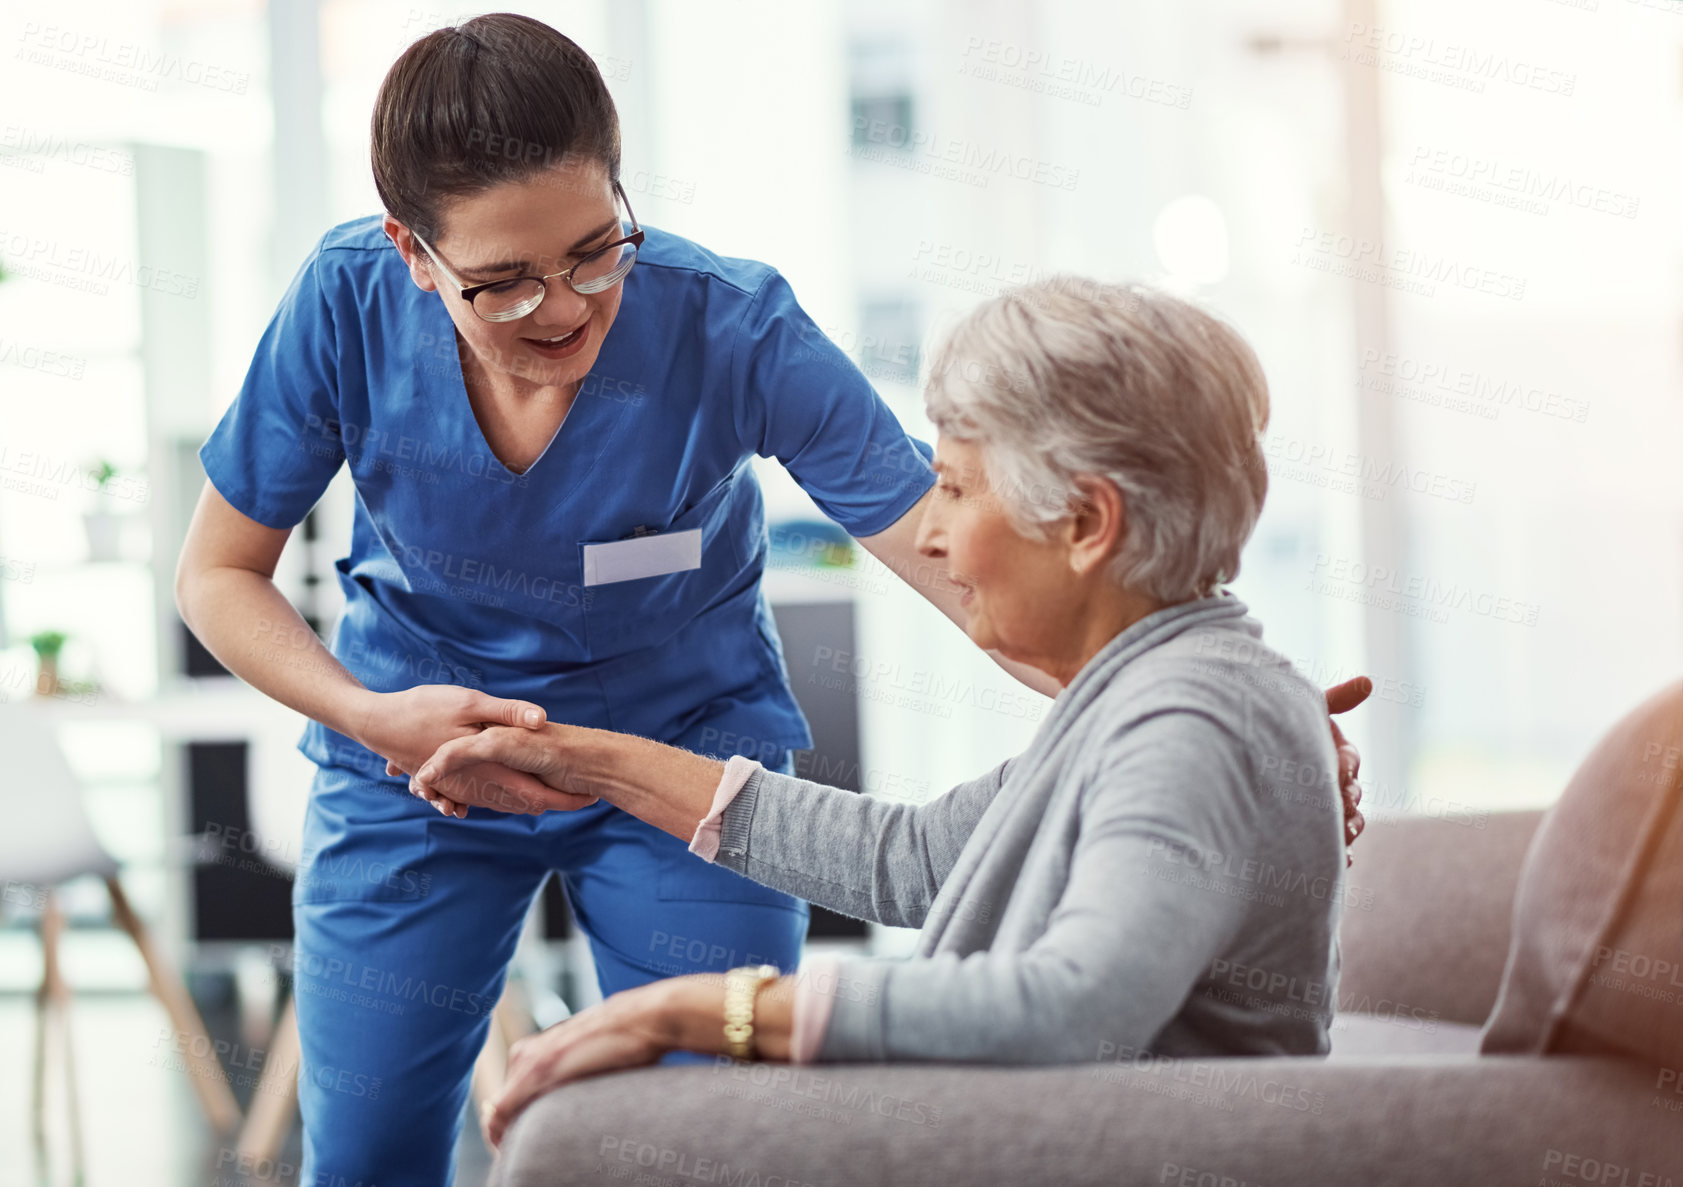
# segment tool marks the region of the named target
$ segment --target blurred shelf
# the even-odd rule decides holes
[[[57,575],[73,575],[90,570],[96,571],[114,569],[150,569],[153,563],[150,558],[121,557],[112,559],[86,559],[66,562],[36,563],[33,573],[36,578]]]
[[[169,738],[200,740],[238,740],[278,730],[302,730],[304,718],[233,677],[208,677],[195,680],[152,698],[130,701],[102,693],[87,701],[40,697],[31,702],[62,724],[110,721],[150,725]]]

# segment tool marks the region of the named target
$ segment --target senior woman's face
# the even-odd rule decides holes
[[[936,452],[937,487],[922,519],[916,547],[925,556],[945,559],[950,579],[961,589],[968,635],[983,649],[997,649],[1008,658],[1039,666],[1062,651],[1062,638],[1079,592],[1072,580],[1067,551],[1055,533],[1045,542],[1020,535],[1007,517],[1001,497],[991,488],[980,443],[940,437]]]
[[[467,286],[523,275],[546,275],[565,270],[589,252],[623,236],[618,211],[606,169],[593,162],[566,162],[522,182],[508,182],[447,204],[442,215],[444,230],[432,246],[461,281]],[[417,243],[409,254],[412,276],[423,289],[440,289],[446,308],[460,336],[483,366],[544,386],[569,386],[581,382],[592,368],[621,302],[623,282],[596,294],[579,294],[562,278],[548,281],[546,297],[534,311],[515,321],[495,323],[481,319],[442,275],[438,275]]]

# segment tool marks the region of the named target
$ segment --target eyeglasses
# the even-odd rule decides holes
[[[481,319],[497,323],[515,320],[530,314],[541,304],[547,294],[549,280],[564,279],[578,293],[586,295],[602,292],[620,281],[632,269],[645,234],[639,226],[623,190],[617,181],[613,183],[614,192],[625,207],[633,228],[630,234],[588,254],[568,269],[543,276],[523,276],[470,286],[463,284],[422,236],[411,230],[413,236],[451,284],[455,286]]]

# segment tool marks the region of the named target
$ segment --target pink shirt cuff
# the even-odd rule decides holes
[[[762,767],[758,762],[737,754],[728,760],[714,796],[709,813],[700,821],[689,847],[690,851],[710,863],[715,861],[719,847],[723,813],[742,788],[751,774]]]
[[[790,1062],[796,1064],[814,1063],[821,1047],[836,997],[840,963],[836,958],[817,957],[807,962],[797,973],[797,985],[792,1010]]]

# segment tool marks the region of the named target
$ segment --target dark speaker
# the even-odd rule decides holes
[[[826,665],[825,657],[855,654],[854,608],[850,599],[824,602],[773,604],[773,614],[782,644],[794,695],[809,723],[814,741],[813,749],[793,753],[794,771],[799,777],[857,792],[862,789],[858,703],[852,682],[814,679]],[[817,938],[863,938],[867,933],[867,924],[814,905],[808,935]]]
[[[573,919],[560,877],[552,872],[546,881],[541,892],[543,915],[543,935],[551,940],[565,940],[574,933]]]
[[[293,938],[290,900],[292,879],[288,872],[265,861],[250,822],[247,794],[248,745],[243,742],[197,742],[186,745],[191,816],[188,832],[201,840],[199,858],[193,869],[194,938],[199,941],[285,942]]]
[[[231,674],[208,650],[185,624],[177,619],[182,641],[181,653],[185,675],[192,678],[205,677],[225,677]]]

